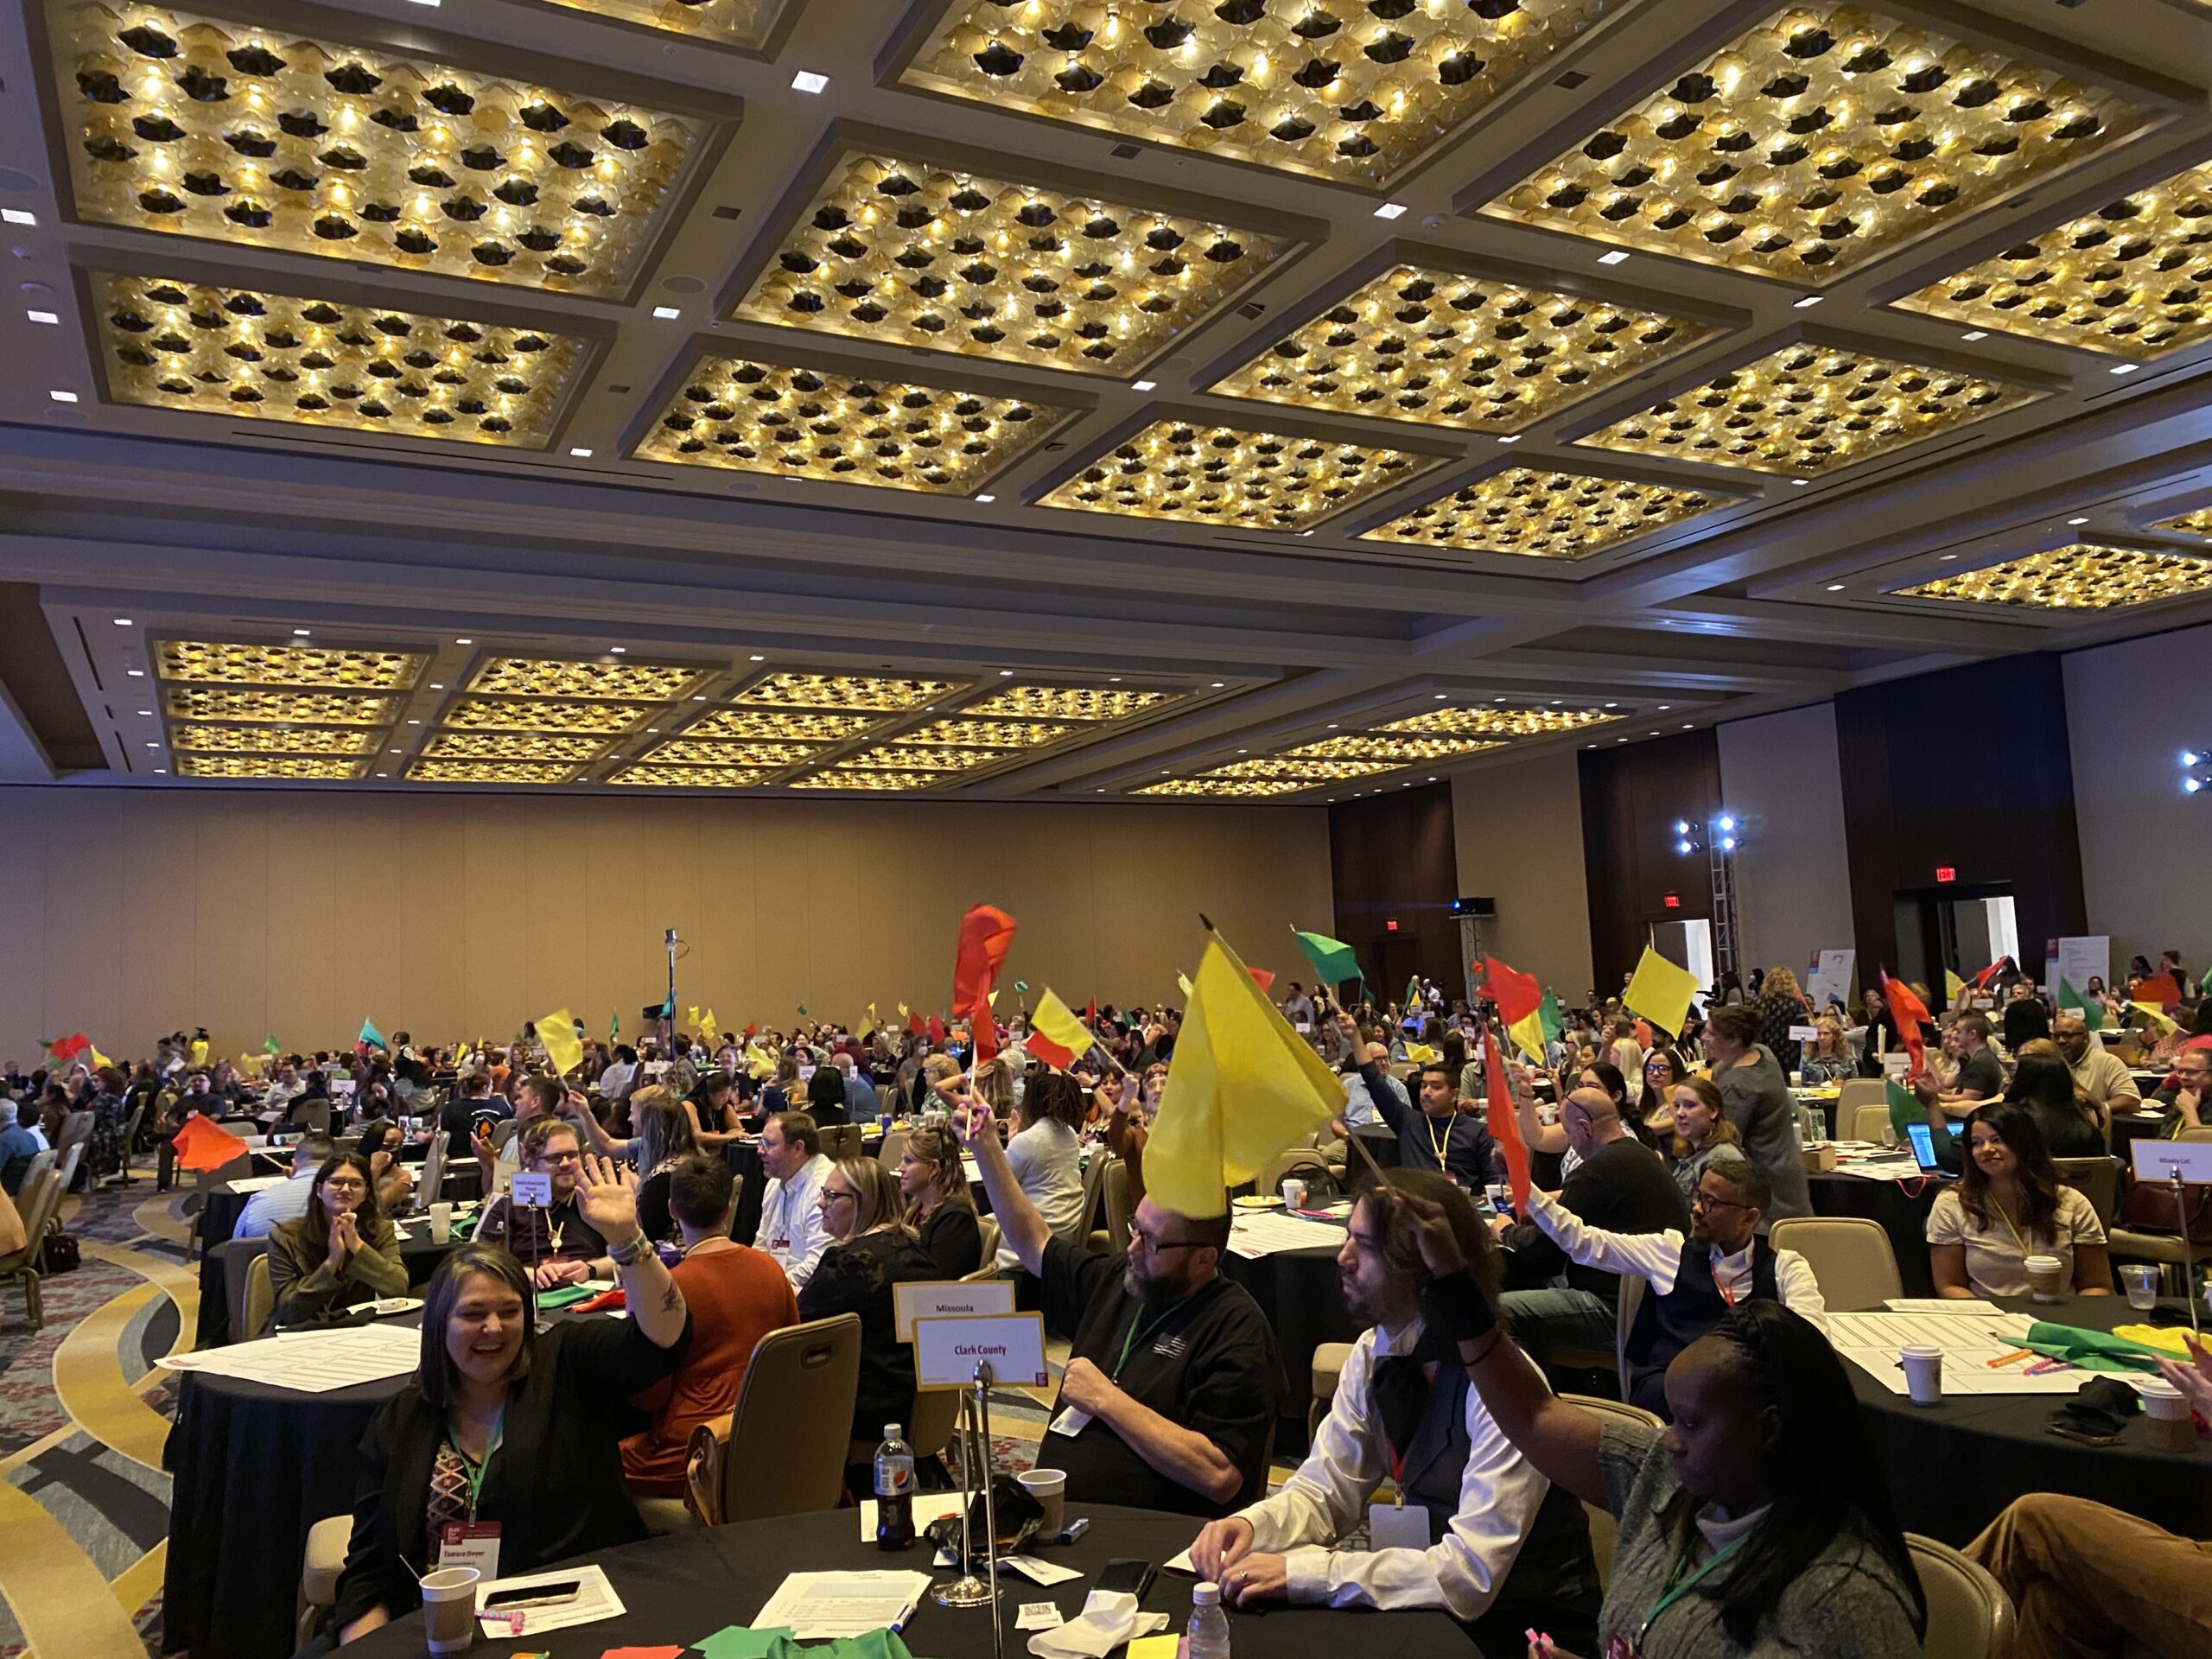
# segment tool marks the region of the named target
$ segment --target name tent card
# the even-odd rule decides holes
[[[534,1205],[549,1208],[553,1202],[550,1174],[542,1172],[518,1172],[512,1179],[512,1202],[517,1205]]]
[[[1045,1332],[1040,1313],[987,1316],[921,1318],[913,1325],[917,1386],[925,1391],[972,1387],[976,1365],[988,1363],[994,1385],[1048,1387],[1051,1381],[1045,1354]]]
[[[2170,1184],[2177,1176],[2186,1185],[2212,1185],[2212,1143],[2171,1141],[2146,1138],[2137,1139],[2130,1147],[2135,1179]]]
[[[1015,1312],[1015,1285],[1012,1280],[989,1280],[972,1283],[958,1281],[906,1281],[894,1286],[894,1329],[898,1341],[912,1342],[914,1325],[918,1319],[1005,1315]]]

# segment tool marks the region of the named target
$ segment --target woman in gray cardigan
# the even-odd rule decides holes
[[[315,1173],[306,1211],[297,1219],[279,1224],[269,1236],[267,1255],[273,1298],[271,1327],[296,1326],[328,1319],[363,1302],[405,1294],[409,1276],[399,1258],[395,1230],[380,1211],[371,1164],[356,1152],[334,1156]]]

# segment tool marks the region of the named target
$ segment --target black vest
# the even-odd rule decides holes
[[[1630,1369],[1630,1402],[1665,1417],[1668,1414],[1662,1387],[1664,1372],[1675,1357],[1719,1323],[1730,1306],[1714,1281],[1709,1247],[1686,1238],[1673,1289],[1664,1296],[1654,1295],[1647,1287],[1628,1338],[1625,1352]],[[1778,1301],[1775,1255],[1764,1235],[1758,1235],[1751,1243],[1752,1298]]]

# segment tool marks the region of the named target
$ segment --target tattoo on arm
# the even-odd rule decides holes
[[[664,1310],[671,1312],[676,1311],[681,1305],[681,1299],[679,1291],[671,1280],[664,1295],[663,1304]]]

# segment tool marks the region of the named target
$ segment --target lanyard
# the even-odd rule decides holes
[[[1424,1114],[1423,1120],[1431,1143],[1433,1155],[1436,1158],[1440,1172],[1448,1170],[1446,1160],[1452,1130],[1456,1126],[1456,1114],[1452,1121],[1447,1122],[1442,1141],[1439,1144],[1434,1128],[1434,1120]]]
[[[1745,1540],[1742,1537],[1736,1538],[1686,1578],[1681,1577],[1697,1535],[1693,1532],[1691,1539],[1686,1540],[1676,1559],[1662,1594],[1640,1624],[1636,1646],[1640,1650],[1651,1626],[1665,1610],[1684,1596],[1738,1549]]]
[[[1730,1282],[1724,1282],[1721,1269],[1723,1258],[1716,1257],[1712,1259],[1710,1266],[1715,1288],[1721,1296],[1726,1306],[1732,1309],[1737,1304]],[[1747,1264],[1745,1272],[1747,1276],[1753,1274],[1753,1265]]]
[[[2032,1253],[2007,1211],[1993,1195],[1990,1199],[1991,1205],[2002,1220],[2021,1253],[2023,1259]]]
[[[1141,1307],[1125,1336],[1119,1358],[1109,1379],[1117,1383],[1119,1377],[1140,1338],[1140,1327],[1142,1324]],[[1163,1311],[1148,1325],[1143,1326],[1141,1335],[1147,1337],[1155,1332],[1178,1311],[1190,1300],[1186,1296]]]
[[[460,1444],[449,1421],[448,1427],[448,1442],[463,1465],[467,1484],[469,1519],[473,1522],[476,1517],[480,1492],[487,1474],[490,1460],[503,1442],[504,1408],[495,1421],[484,1457],[480,1462],[472,1462]]]

